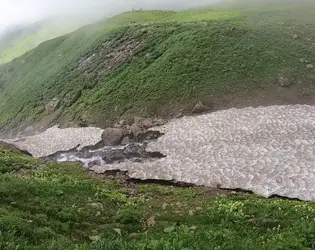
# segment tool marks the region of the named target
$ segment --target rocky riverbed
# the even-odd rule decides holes
[[[119,170],[127,173],[130,178],[145,180],[162,180],[187,183],[227,189],[240,189],[252,191],[265,197],[276,195],[304,200],[315,200],[315,106],[299,105],[289,105],[287,106],[276,106],[225,110],[197,116],[186,117],[172,120],[165,125],[148,129],[151,136],[142,136],[142,141],[132,137],[127,145],[106,146],[99,144],[103,130],[96,128],[63,129],[55,128],[38,135],[17,141],[9,141],[16,146],[28,151],[36,157],[47,157],[51,160],[62,161],[80,161],[92,171],[101,174],[114,170]]]

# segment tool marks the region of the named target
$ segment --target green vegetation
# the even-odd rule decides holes
[[[80,166],[71,164],[46,164],[15,151],[0,147],[0,249],[5,250],[67,249],[86,250],[90,249],[101,250],[112,250],[167,249],[172,250],[199,249],[314,249],[315,245],[315,204],[304,202],[276,199],[263,199],[247,194],[200,188],[178,188],[153,184],[136,184],[111,180],[101,176],[96,177],[84,170]]]
[[[57,37],[68,33],[74,30],[83,25],[81,21],[64,20],[50,20],[41,22],[25,27],[21,27],[13,28],[2,40],[0,36],[0,64],[6,63],[11,61],[15,58],[20,56],[34,48],[43,42]]]
[[[192,106],[196,101],[203,100],[207,102],[214,100],[224,104],[227,93],[249,93],[245,98],[250,98],[250,93],[267,88],[274,94],[276,86],[273,84],[280,75],[293,79],[297,89],[294,93],[302,93],[312,91],[311,83],[314,76],[314,69],[305,66],[315,62],[315,20],[313,16],[314,4],[293,5],[253,8],[227,8],[223,6],[178,12],[164,11],[135,11],[122,14],[49,41],[43,43],[33,50],[7,64],[0,66],[0,127],[3,133],[12,130],[18,131],[30,125],[48,126],[53,123],[75,123],[82,120],[104,127],[110,121],[134,115],[151,116],[156,114],[167,116],[183,108]],[[59,109],[51,113],[45,110],[45,105],[57,97],[60,101]],[[276,95],[273,103],[279,103]]]

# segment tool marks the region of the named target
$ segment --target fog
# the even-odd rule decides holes
[[[0,33],[8,27],[19,25],[23,25],[39,21],[43,19],[49,18],[60,15],[85,19],[88,21],[92,21],[100,18],[104,16],[109,16],[121,12],[131,10],[132,8],[137,9],[141,8],[144,9],[181,9],[216,3],[220,0],[138,0],[0,0]]]

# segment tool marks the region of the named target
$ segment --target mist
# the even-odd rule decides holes
[[[221,0],[138,0],[43,0],[0,0],[0,33],[9,27],[16,26],[25,25],[43,20],[44,19],[61,16],[65,16],[91,22],[106,16],[109,16],[133,9],[165,9],[176,10],[212,4],[216,3]]]

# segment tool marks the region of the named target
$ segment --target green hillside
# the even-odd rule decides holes
[[[315,203],[284,200],[278,198],[264,199],[248,194],[202,188],[183,188],[167,186],[130,183],[122,180],[118,182],[102,176],[94,176],[83,170],[81,166],[70,164],[46,164],[0,145],[0,250],[61,250],[166,250],[251,249],[314,249],[315,245],[314,229]]]
[[[307,4],[252,8],[228,8],[220,6],[179,12],[161,11],[135,11],[122,14],[41,44],[35,49],[7,64],[0,66],[0,126],[3,133],[11,129],[18,130],[34,124],[45,126],[54,123],[68,124],[70,122],[84,121],[104,127],[108,122],[137,114],[144,116],[162,115],[166,116],[175,114],[182,108],[190,107],[197,101],[201,100],[217,109],[251,104],[312,103],[314,69],[310,65],[315,64],[315,32],[314,4]],[[287,77],[294,83],[289,89],[279,88],[275,83],[279,76]],[[55,112],[48,112],[44,106],[55,98],[61,101]]]
[[[11,61],[15,58],[20,56],[29,51],[33,49],[41,43],[43,42],[57,37],[68,33],[82,26],[83,22],[74,21],[70,20],[54,20],[47,20],[40,22],[24,27],[13,27],[4,37],[0,37],[0,64],[6,63]]]

